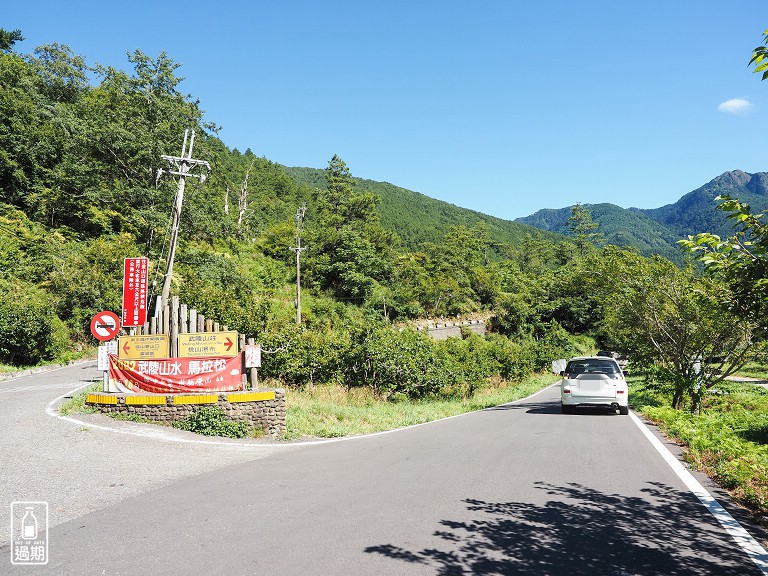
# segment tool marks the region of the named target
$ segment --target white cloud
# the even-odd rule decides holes
[[[718,111],[736,115],[743,115],[749,112],[754,106],[750,101],[744,98],[734,98],[721,103],[718,107]]]

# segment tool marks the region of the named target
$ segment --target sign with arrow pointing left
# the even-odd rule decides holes
[[[158,334],[154,335],[145,335],[121,336],[118,340],[118,358],[123,359],[134,360],[157,359],[168,358],[169,354],[169,337],[165,334]]]

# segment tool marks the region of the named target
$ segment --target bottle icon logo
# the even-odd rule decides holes
[[[25,507],[25,514],[22,520],[22,539],[27,540],[34,540],[37,538],[38,530],[38,523],[33,511],[35,507]]]
[[[15,565],[44,565],[48,563],[48,542],[49,510],[48,503],[43,501],[18,501],[11,503],[11,532],[12,538],[10,550],[11,554],[11,563]]]

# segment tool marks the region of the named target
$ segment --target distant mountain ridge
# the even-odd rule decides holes
[[[677,244],[678,240],[700,232],[711,232],[725,237],[733,233],[733,225],[717,207],[716,196],[728,193],[751,205],[755,212],[768,210],[768,171],[750,174],[741,170],[732,170],[724,173],[697,189],[682,196],[677,202],[653,209],[625,208],[610,203],[586,204],[606,241],[617,246],[633,247],[646,256],[657,254],[680,264],[683,260],[683,254]],[[382,198],[380,209],[383,226],[396,231],[408,249],[419,250],[424,243],[438,243],[450,227],[460,225],[471,227],[482,221],[486,225],[492,244],[498,246],[520,242],[531,234],[557,239],[569,234],[567,222],[571,214],[571,207],[556,209],[542,209],[529,216],[509,221],[457,206],[389,183],[353,177],[356,189],[375,193]],[[299,182],[312,187],[325,188],[325,171],[321,169],[282,166],[286,173]]]
[[[722,174],[706,184],[682,196],[677,202],[653,209],[624,208],[611,204],[584,204],[589,208],[594,222],[599,224],[598,231],[603,234],[607,242],[620,246],[634,246],[644,255],[658,254],[677,262],[682,262],[682,255],[676,244],[679,239],[702,232],[711,232],[724,237],[733,233],[733,223],[727,219],[724,213],[716,209],[718,203],[714,200],[718,195],[729,194],[751,205],[755,212],[768,210],[768,172],[750,174],[740,170],[733,170]],[[571,207],[557,209],[544,209],[515,221],[548,231],[567,234],[567,221],[571,214]]]

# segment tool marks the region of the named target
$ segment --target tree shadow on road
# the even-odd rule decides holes
[[[642,496],[629,497],[616,494],[608,494],[576,484],[559,486],[537,483],[536,487],[545,491],[551,499],[542,505],[520,502],[495,503],[472,499],[465,499],[468,520],[442,520],[440,528],[433,533],[430,543],[436,538],[445,543],[445,549],[431,548],[410,551],[390,543],[369,547],[364,550],[400,561],[435,566],[435,574],[443,576],[476,575],[563,575],[670,576],[695,575],[742,576],[761,573],[690,493],[681,492],[659,483],[649,483]]]

